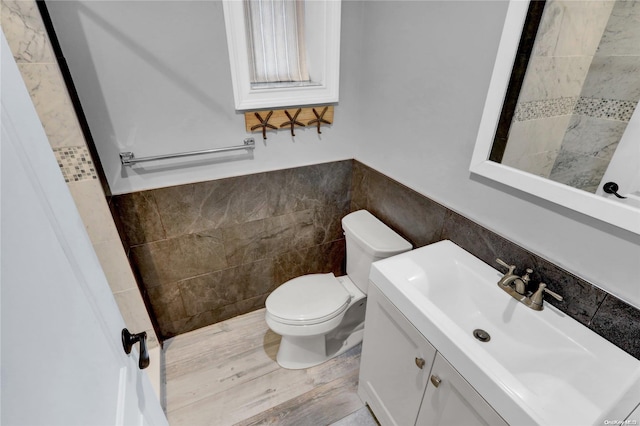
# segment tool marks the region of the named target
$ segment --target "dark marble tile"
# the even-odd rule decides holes
[[[452,241],[484,262],[501,271],[505,269],[497,264],[496,259],[499,258],[509,264],[513,264],[519,267],[515,272],[522,275],[527,267],[531,267],[535,264],[536,258],[529,252],[457,213],[449,211],[446,216],[442,230],[441,239],[447,239]]]
[[[226,268],[227,264],[220,230],[210,230],[132,247],[131,256],[146,289],[162,284],[169,283]]]
[[[125,241],[128,246],[132,246],[164,239],[167,237],[158,211],[156,203],[151,191],[143,191],[129,194],[114,196],[112,200],[113,210],[117,216],[117,221],[122,232],[125,236]]]
[[[160,325],[182,319],[187,316],[183,303],[180,291],[177,283],[172,283],[154,287],[147,290],[147,294],[151,303],[154,315],[157,321]]]
[[[142,192],[112,197],[113,213],[120,221],[124,241],[131,245],[130,258],[152,308],[162,338],[170,337],[263,307],[268,294],[287,280],[306,274],[333,272],[337,276],[345,274],[345,245],[340,219],[350,211],[367,209],[418,247],[448,238],[499,271],[503,269],[494,261],[498,257],[521,268],[515,271],[521,275],[528,266],[534,269],[532,283],[543,281],[554,291],[564,296],[562,303],[548,296],[547,301],[635,356],[640,353],[638,335],[640,312],[581,279],[456,213],[440,205],[359,162],[348,160]]]
[[[343,238],[342,219],[345,216],[349,213],[349,203],[347,202],[340,205],[328,205],[315,209],[314,214],[314,245],[317,245],[326,243]]]
[[[441,237],[452,241],[489,265],[502,272],[506,272],[503,267],[497,264],[496,259],[500,258],[507,263],[519,267],[514,271],[519,275],[523,275],[528,267],[535,271],[531,276],[534,287],[540,282],[545,282],[549,289],[563,296],[564,300],[560,302],[547,296],[545,300],[583,324],[587,324],[604,298],[605,293],[592,285],[578,278],[548,261],[537,256],[508,240],[494,233],[466,218],[451,211],[447,215]]]
[[[564,270],[544,259],[536,257],[536,261],[531,268],[536,272],[532,275],[534,283],[544,282],[550,290],[559,294],[563,297],[563,301],[558,301],[552,297],[546,296],[544,301],[550,304],[562,311],[583,324],[587,325],[600,306],[606,296],[606,292]]]
[[[441,205],[374,170],[363,168],[359,173],[367,176],[359,180],[360,191],[366,191],[366,207],[369,211],[402,236],[408,240],[416,247],[420,247],[438,241],[447,209]],[[363,199],[363,195],[354,195],[359,199]]]
[[[367,197],[367,189],[369,172],[370,168],[355,160],[353,162],[353,167],[351,185],[351,204],[350,211],[355,211],[368,208]]]
[[[274,287],[273,278],[273,263],[271,259],[246,264],[182,281],[178,283],[187,316],[194,316],[201,313],[218,309],[267,293]]]
[[[593,318],[589,327],[598,334],[611,342],[636,358],[640,360],[640,311],[611,295],[607,295],[604,301]]]
[[[236,225],[249,221],[266,218],[269,212],[265,188],[267,180],[266,173],[256,174],[191,184],[171,187],[154,190],[153,194],[156,200],[168,237],[173,237],[210,229]]]
[[[276,257],[274,261],[274,267],[273,272],[275,285],[277,286],[293,278],[307,274],[316,273],[327,273],[332,272],[337,276],[345,275],[345,258],[346,248],[344,238],[324,244],[297,250],[291,250]]]
[[[181,318],[179,320],[167,322],[159,324],[160,332],[163,339],[167,339],[179,335],[217,322],[215,314],[211,310],[194,316]]]
[[[278,215],[306,209],[318,208],[327,205],[341,205],[349,201],[352,162],[349,160],[301,167],[269,173],[269,182],[267,189],[269,196],[269,203],[272,215]]]
[[[305,210],[245,223],[231,227],[222,229],[225,251],[229,265],[238,265],[274,256],[296,247],[307,247],[314,244],[315,237],[314,210]]]

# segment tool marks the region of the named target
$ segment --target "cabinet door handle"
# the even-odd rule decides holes
[[[437,388],[441,384],[442,380],[437,376],[436,375],[432,375],[430,378],[431,383]]]
[[[423,358],[416,357],[415,359],[415,363],[418,368],[423,369],[424,366],[426,362],[425,361]]]

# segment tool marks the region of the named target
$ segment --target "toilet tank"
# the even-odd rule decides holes
[[[369,282],[369,273],[372,262],[392,256],[412,249],[412,245],[366,210],[359,210],[345,216],[342,220],[342,227],[344,231],[346,242],[346,252],[347,274],[352,281],[363,293],[367,294]]]

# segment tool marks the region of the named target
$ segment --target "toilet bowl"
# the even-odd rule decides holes
[[[347,250],[347,276],[336,277],[331,273],[306,275],[289,280],[271,293],[267,299],[265,318],[268,325],[272,331],[282,336],[276,360],[280,366],[290,369],[300,369],[312,367],[339,355],[362,341],[369,270],[372,262],[384,258],[410,250],[413,246],[364,209],[349,214],[342,219],[342,224],[345,235]]]

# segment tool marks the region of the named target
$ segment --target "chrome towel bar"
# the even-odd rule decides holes
[[[204,150],[179,153],[145,157],[137,158],[136,159],[133,152],[122,152],[119,154],[122,166],[130,166],[137,163],[174,158],[184,157],[205,154],[224,152],[247,149],[246,150],[255,150],[255,142],[254,138],[246,138],[243,145],[234,146]]]

